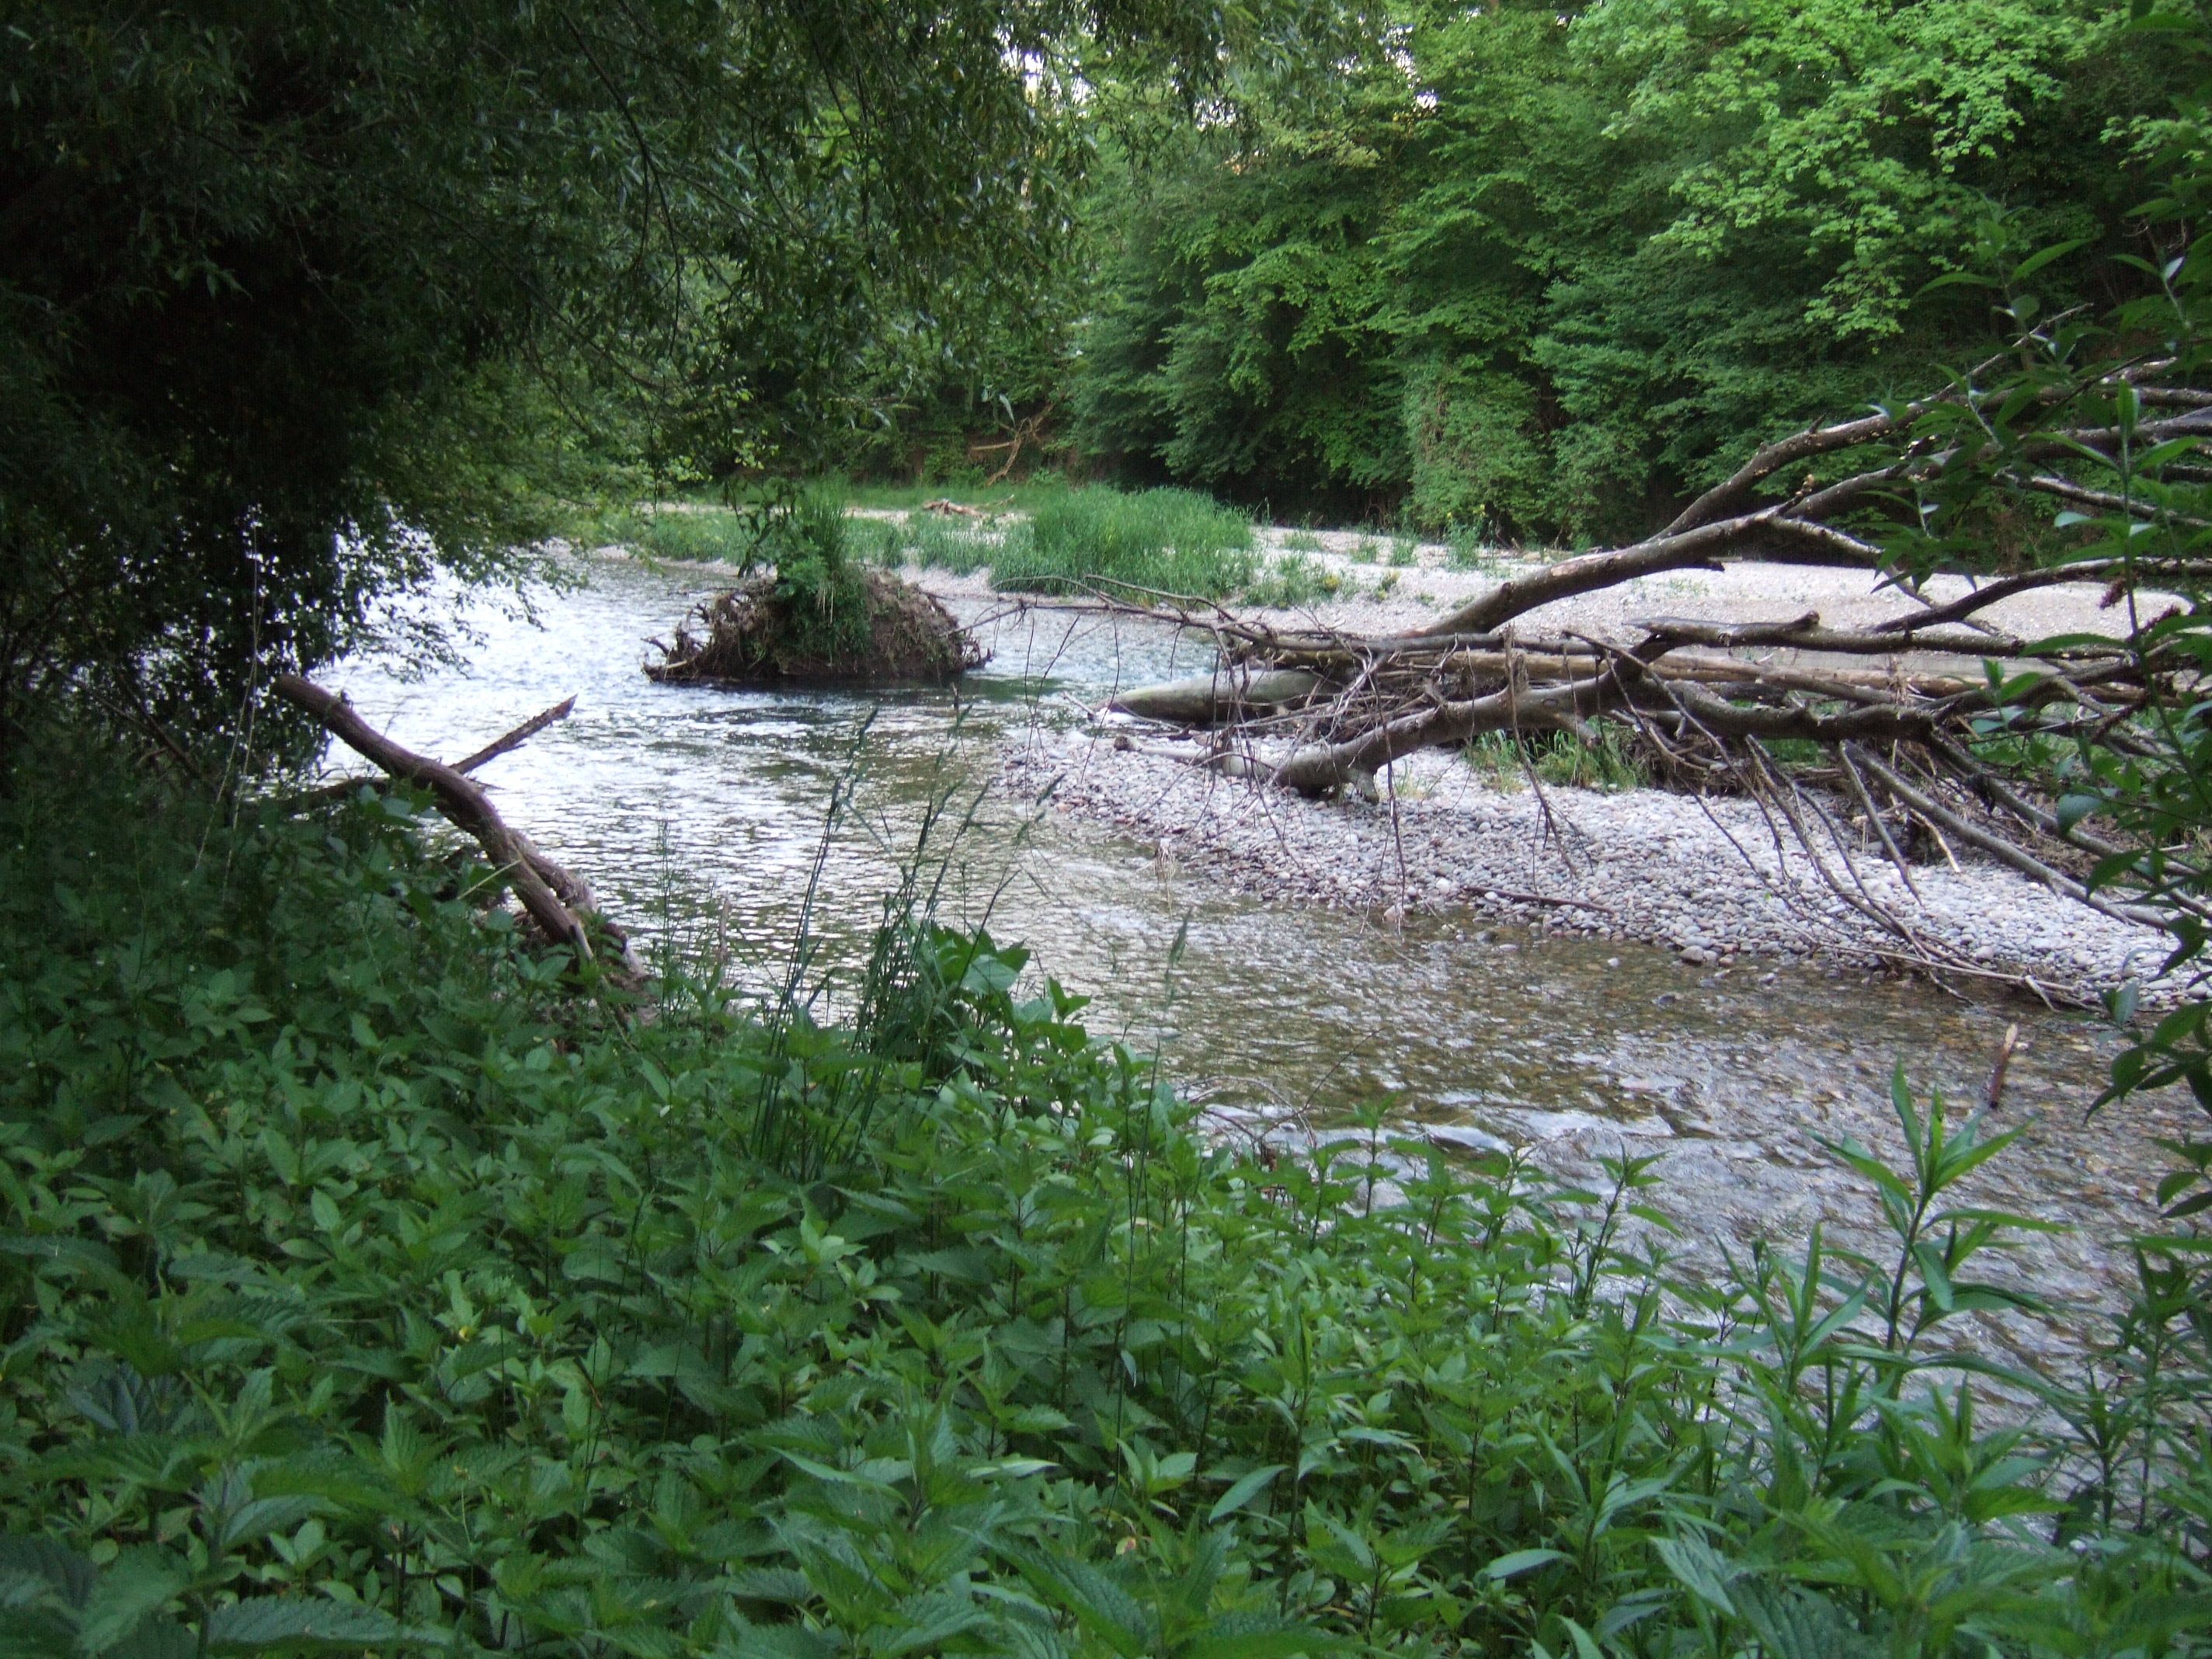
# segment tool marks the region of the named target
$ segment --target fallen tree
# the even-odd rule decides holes
[[[1506,580],[1426,626],[1383,636],[1280,622],[1164,596],[1098,590],[1084,605],[1169,616],[1213,640],[1218,663],[1209,674],[1122,694],[1112,707],[1139,717],[1211,731],[1200,763],[1311,796],[1372,787],[1382,768],[1423,749],[1624,726],[1657,778],[1677,788],[1746,793],[1812,856],[1828,890],[1897,936],[1908,959],[1972,972],[1972,963],[1929,961],[1909,921],[1872,896],[1853,863],[1869,854],[1906,869],[1905,846],[1966,844],[2109,916],[2168,928],[2185,943],[2212,921],[2203,871],[2170,802],[2116,837],[2086,830],[2091,811],[2130,815],[2129,797],[2098,780],[2195,779],[2211,650],[2198,598],[2212,581],[2212,516],[2205,504],[2212,398],[2201,359],[2189,356],[2063,372],[2063,362],[1990,386],[1971,374],[1943,395],[1771,442],[1644,541],[1566,559]],[[1601,631],[1559,618],[1563,605],[1656,574],[1755,559],[1862,568],[1898,597],[1893,614],[1851,627],[1828,626],[1814,611],[1773,621],[1656,615]],[[2084,581],[2100,586],[2113,631],[2034,639],[2000,625],[1988,613],[2018,594]],[[2037,568],[1992,573],[1966,520],[1996,503],[2033,528]],[[1941,572],[1966,576],[1968,591],[1936,601],[1928,580]],[[2028,336],[2020,349],[2063,359],[2065,343],[2049,333]],[[1774,744],[1818,745],[1821,759],[1783,764]]]

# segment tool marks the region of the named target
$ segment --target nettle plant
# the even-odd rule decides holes
[[[520,947],[481,865],[432,855],[408,801],[355,801],[324,822],[206,825],[118,798],[112,782],[8,800],[0,860],[0,1282],[5,1282],[0,1572],[11,1649],[77,1656],[422,1649],[572,1654],[1432,1655],[2191,1654],[2208,1621],[2207,1304],[2199,1286],[2160,1270],[2078,1381],[1992,1372],[1972,1321],[2034,1316],[2018,1276],[1983,1271],[2030,1223],[1959,1202],[1959,1183],[2010,1141],[1896,1090],[1902,1164],[1847,1142],[1833,1150],[1876,1189],[1887,1252],[1757,1249],[1708,1272],[1670,1261],[1649,1162],[1617,1162],[1596,1188],[1562,1186],[1514,1157],[1457,1162],[1388,1133],[1379,1109],[1297,1157],[1212,1139],[1148,1062],[1084,1030],[1079,1005],[1011,947],[938,927],[897,902],[842,1030],[817,1023],[804,955],[765,1006],[705,971],[669,973],[649,1008]]]

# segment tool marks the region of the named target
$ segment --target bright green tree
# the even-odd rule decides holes
[[[1888,392],[1922,391],[1938,365],[1991,337],[1986,307],[1931,279],[1987,263],[1990,246],[2083,240],[2051,277],[2077,298],[2114,301],[2108,254],[2128,245],[2140,183],[2119,132],[2185,86],[2185,68],[2123,24],[2128,9],[2108,0],[1926,0],[1912,4],[1622,0],[1571,9],[1509,2],[1480,9],[1405,3],[1373,21],[1364,49],[1335,77],[1242,75],[1242,118],[1180,134],[1166,167],[1132,172],[1103,202],[1111,258],[1077,384],[1092,442],[1141,471],[1202,481],[1287,507],[1355,512],[1399,504],[1422,523],[1476,523],[1528,538],[1610,537],[1648,528],[1768,434]]]

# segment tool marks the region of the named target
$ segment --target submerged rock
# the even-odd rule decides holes
[[[661,661],[646,664],[644,672],[658,683],[740,687],[780,684],[858,685],[908,683],[944,684],[981,665],[988,654],[938,599],[885,571],[869,570],[855,574],[842,590],[798,591],[773,574],[756,575],[700,603],[677,629],[672,643],[651,641],[662,653]]]

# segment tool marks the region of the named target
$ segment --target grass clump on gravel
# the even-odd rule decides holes
[[[908,516],[904,542],[916,562],[964,574],[988,567],[994,586],[1007,592],[1058,592],[1091,588],[1133,600],[1160,594],[1211,599],[1247,597],[1263,604],[1296,604],[1327,592],[1325,573],[1299,555],[1271,566],[1248,519],[1197,492],[1167,488],[1131,494],[1102,487],[1060,489],[1036,496],[1030,517],[984,522],[915,512]]]
[[[8,1310],[0,1553],[21,1650],[82,1659],[368,1650],[543,1657],[988,1653],[1043,1659],[1248,1655],[1944,1656],[2203,1653],[2212,1458],[2201,1435],[2212,1316],[2201,1256],[2147,1255],[2142,1296],[2076,1379],[2004,1374],[2032,1426],[1990,1421],[1967,1313],[2001,1318],[2033,1300],[1981,1270],[2028,1223],[1955,1204],[1955,1184],[2008,1139],[1896,1094],[1903,1164],[1834,1149],[1880,1194],[1885,1252],[1756,1248],[1717,1276],[1684,1272],[1630,1237],[1656,1175],[1639,1160],[1583,1191],[1504,1156],[1456,1163],[1367,1116],[1305,1151],[1264,1158],[1206,1138],[1152,1066],[1083,1030],[1079,1000],[1034,976],[1023,951],[933,926],[898,897],[838,1029],[817,1023],[801,947],[781,995],[762,1006],[672,964],[649,1004],[628,1003],[522,945],[480,861],[438,853],[412,799],[369,793],[310,823],[164,798],[75,744],[20,772],[0,806],[0,1291]]]
[[[1302,552],[1278,555],[1243,591],[1241,596],[1246,603],[1266,607],[1294,608],[1335,596],[1344,585],[1341,578],[1318,561]]]
[[[1602,720],[1593,723],[1588,735],[1572,731],[1485,733],[1465,745],[1464,758],[1493,787],[1511,791],[1523,787],[1531,771],[1541,784],[1613,792],[1647,787],[1651,780],[1638,757],[1633,733],[1615,723]]]
[[[1070,490],[1039,503],[1023,532],[1011,531],[992,562],[994,585],[1008,591],[1051,592],[1086,586],[1196,597],[1224,598],[1243,591],[1259,577],[1261,562],[1251,521],[1199,492],[1166,488],[1131,494],[1099,487]]]

